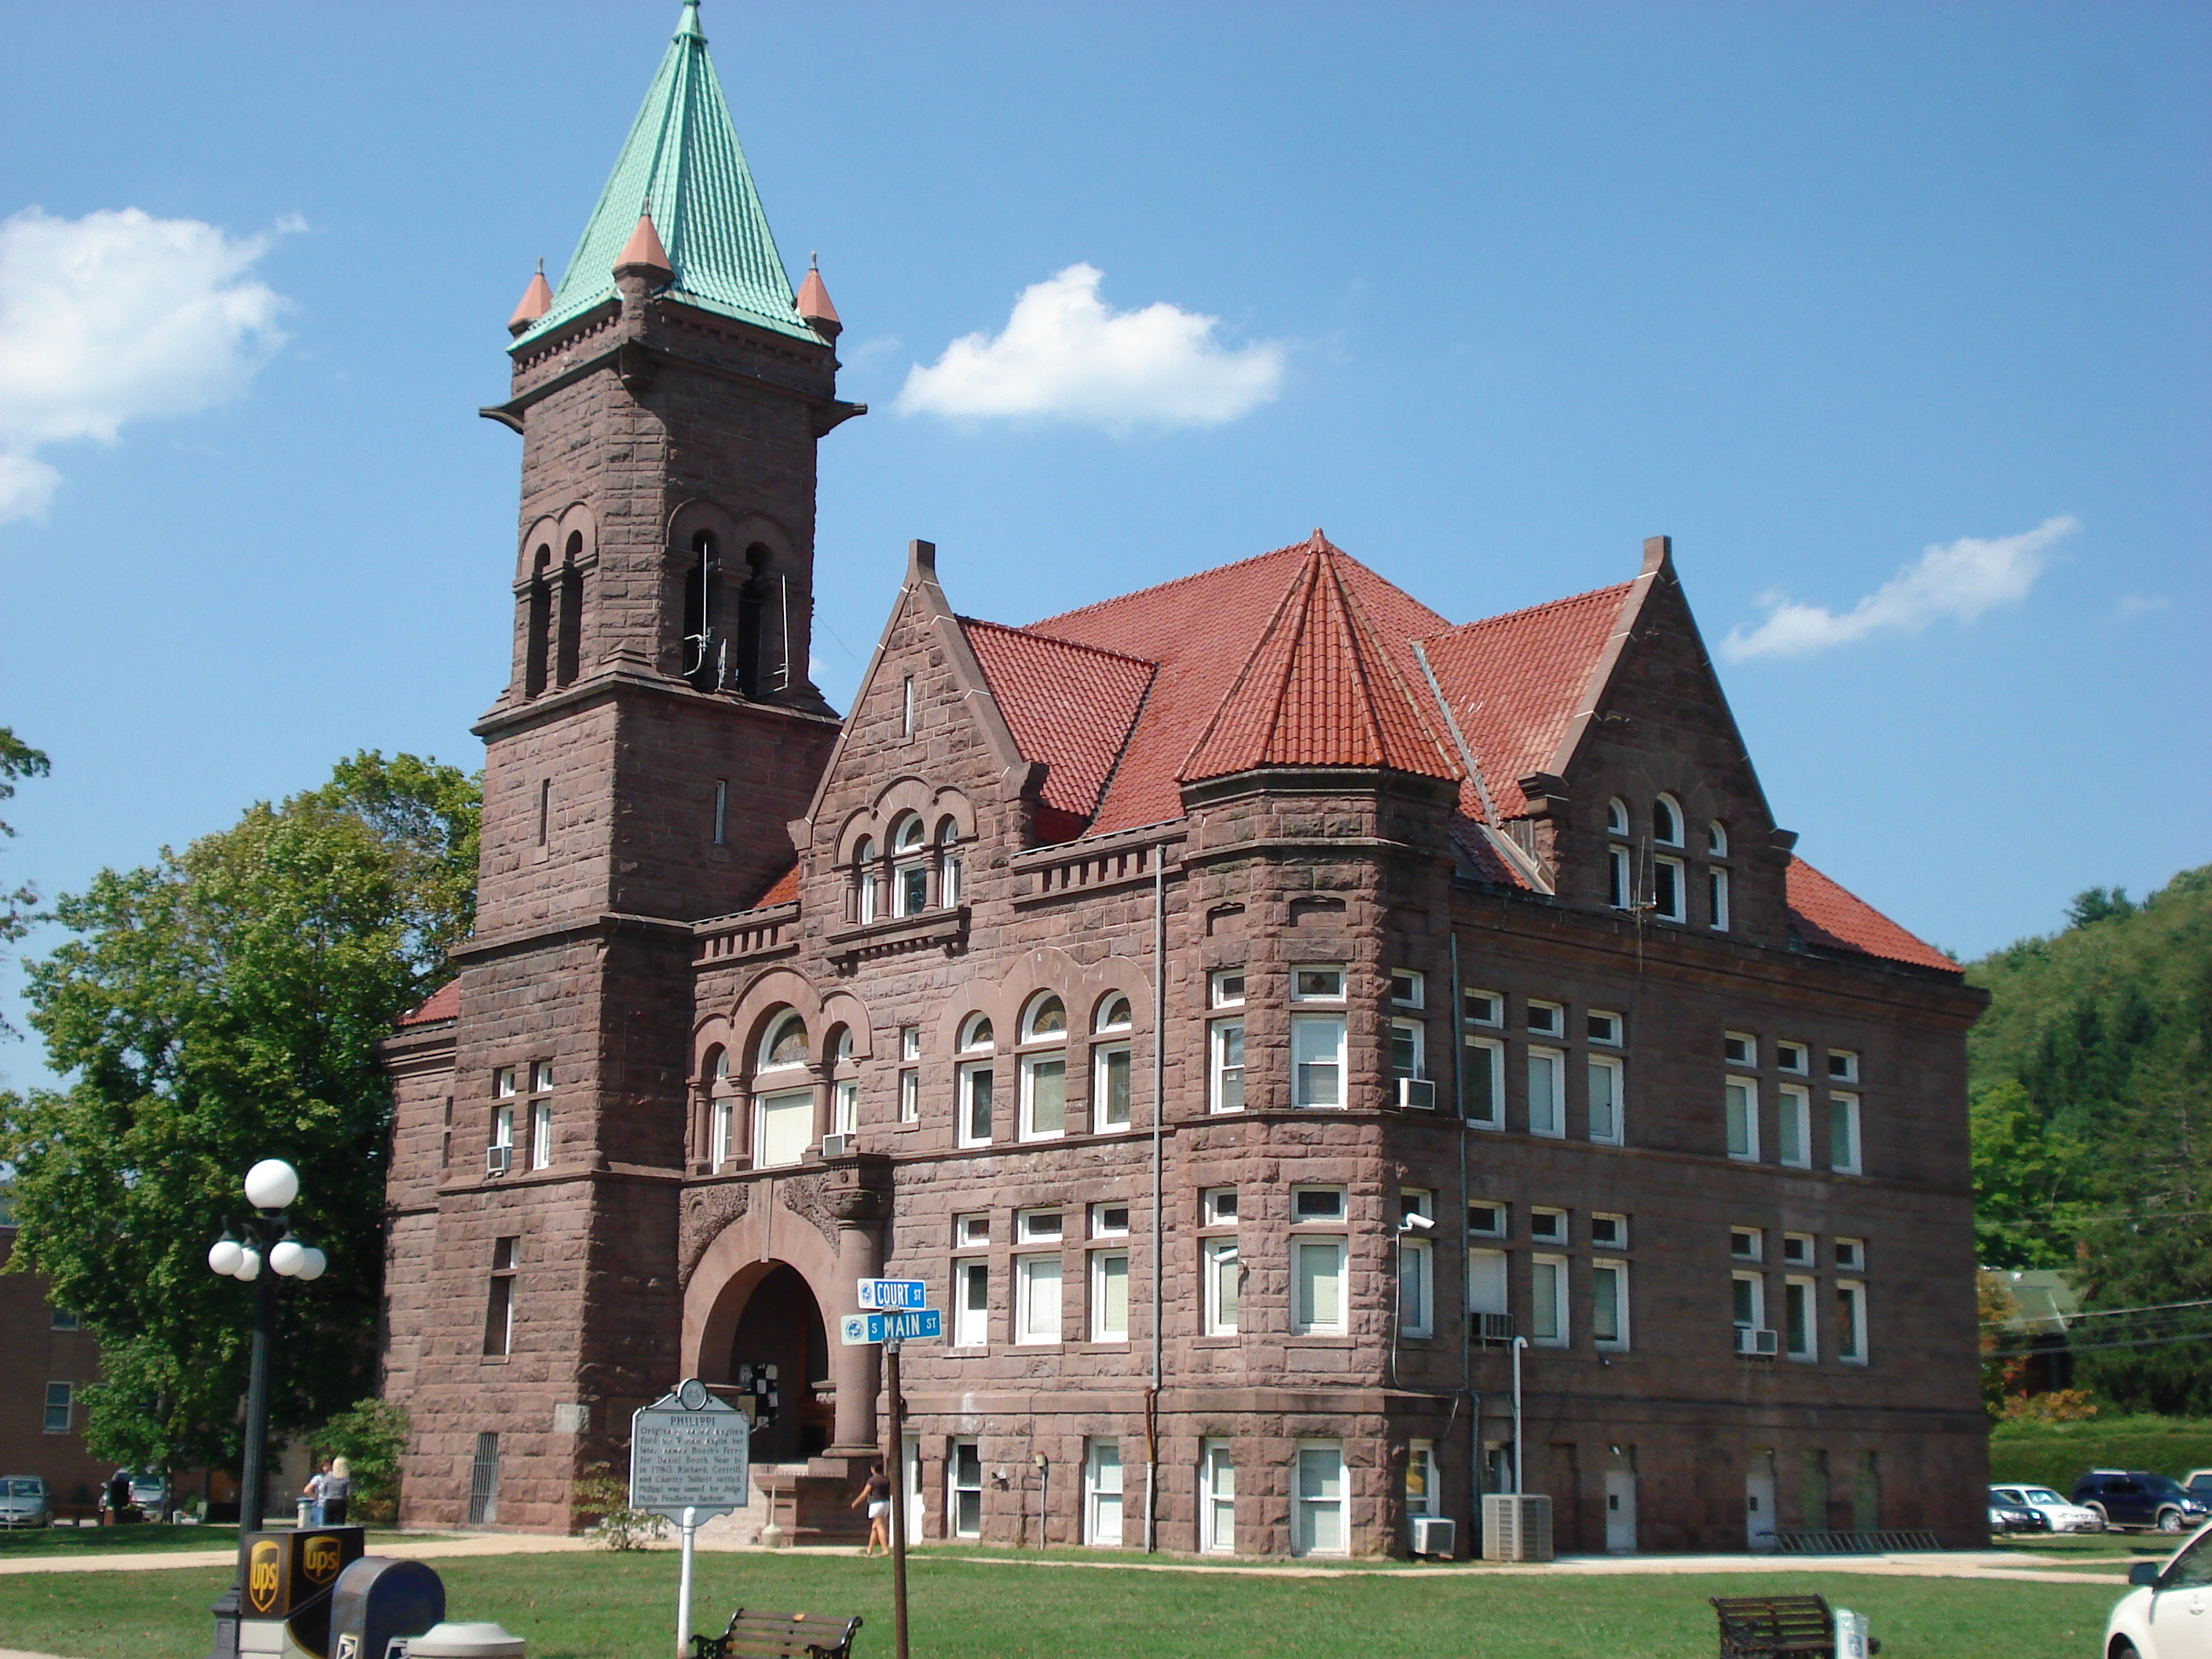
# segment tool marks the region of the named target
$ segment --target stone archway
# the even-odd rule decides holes
[[[739,1389],[739,1400],[750,1399],[755,1416],[752,1455],[757,1462],[778,1463],[803,1461],[821,1454],[830,1443],[834,1419],[829,1334],[820,1306],[804,1277],[787,1262],[769,1262],[750,1287],[736,1316],[724,1366],[723,1382]]]

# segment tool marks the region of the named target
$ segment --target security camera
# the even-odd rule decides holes
[[[1418,1213],[1409,1213],[1401,1218],[1400,1231],[1403,1231],[1417,1230],[1425,1231],[1432,1229],[1435,1224],[1430,1217]]]

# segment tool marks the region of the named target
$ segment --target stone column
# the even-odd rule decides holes
[[[836,1386],[833,1442],[826,1455],[855,1457],[871,1455],[877,1451],[880,1351],[873,1345],[848,1346],[837,1342],[831,1349],[831,1376]],[[879,1276],[882,1264],[882,1225],[886,1206],[882,1191],[858,1184],[835,1188],[829,1195],[837,1221],[840,1304],[823,1310],[833,1326],[841,1315],[852,1310],[856,1280]]]

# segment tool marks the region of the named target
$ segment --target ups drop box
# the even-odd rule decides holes
[[[297,1650],[318,1659],[329,1659],[331,1593],[343,1569],[363,1555],[366,1531],[358,1526],[246,1533],[241,1542],[245,1566],[239,1638],[240,1653],[278,1655]]]
[[[331,1605],[329,1659],[387,1659],[392,1643],[422,1635],[444,1620],[446,1606],[442,1581],[434,1571],[421,1562],[377,1556],[363,1556],[345,1569],[337,1583]]]

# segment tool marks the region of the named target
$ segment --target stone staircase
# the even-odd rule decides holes
[[[823,1456],[805,1462],[754,1464],[751,1468],[754,1501],[745,1509],[711,1519],[698,1528],[695,1540],[699,1549],[726,1550],[820,1544],[861,1544],[868,1528],[865,1516],[848,1507],[866,1472],[866,1462]]]

